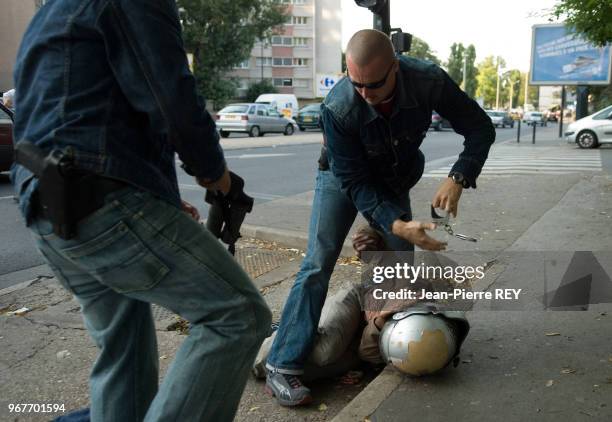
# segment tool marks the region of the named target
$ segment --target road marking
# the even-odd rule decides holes
[[[487,160],[481,174],[486,176],[525,175],[541,175],[545,174],[554,175],[602,171],[601,155],[599,151],[580,151],[574,148],[556,147],[543,147],[520,150],[515,146],[499,146],[491,151],[491,155]],[[446,177],[452,168],[452,164],[448,164],[441,167],[426,171],[423,177]]]
[[[13,196],[3,196],[5,197],[0,197],[0,200],[7,199],[12,199],[15,197]]]
[[[273,200],[285,198],[285,196],[272,194],[253,192],[248,191],[247,194],[252,197],[257,199],[268,200]],[[187,190],[196,191],[201,191],[203,195],[206,189],[201,186],[189,184],[179,184],[179,188]]]
[[[297,155],[294,153],[270,153],[266,154],[252,154],[230,155],[226,155],[225,158],[247,159],[256,158],[264,158],[279,157],[292,156]]]

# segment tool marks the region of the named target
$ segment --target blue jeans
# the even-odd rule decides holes
[[[51,223],[42,219],[35,220],[31,227],[39,248],[59,280],[79,301],[86,327],[100,351],[90,376],[91,420],[120,422],[147,421],[232,421],[254,358],[264,338],[270,333],[271,312],[248,276],[217,240],[201,225],[176,207],[147,193],[131,188],[125,188],[107,196],[105,205],[79,223],[77,237],[66,241],[53,234]],[[158,390],[158,358],[156,336],[150,303],[161,305],[190,321],[190,330]]]
[[[316,182],[309,229],[309,237],[306,255],[285,304],[277,334],[268,357],[266,367],[270,370],[275,370],[281,373],[297,375],[302,374],[304,365],[313,347],[322,308],[327,294],[329,281],[345,240],[357,214],[357,210],[351,200],[340,191],[340,181],[333,176],[331,171],[318,171]],[[415,246],[395,235],[387,234],[384,239],[392,250],[413,251]],[[397,202],[411,215],[409,194]]]

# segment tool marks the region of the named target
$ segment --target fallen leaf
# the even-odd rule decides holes
[[[557,332],[549,332],[551,333],[547,333],[544,335],[549,336],[560,336],[561,334]]]
[[[250,407],[249,412],[252,412],[260,408],[259,406],[256,406],[251,408]]]
[[[323,404],[319,405],[318,410],[321,411],[326,411],[328,408],[326,404],[322,403]]]
[[[576,370],[569,368],[565,368],[561,370],[561,374],[571,374],[576,372]]]
[[[164,360],[168,358],[167,357],[166,355],[163,355],[159,357],[160,360]]]
[[[548,380],[546,383],[546,387],[551,387],[554,383],[554,381],[552,380]]]

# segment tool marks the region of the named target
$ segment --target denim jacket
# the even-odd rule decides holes
[[[358,94],[347,77],[340,80],[327,96],[321,107],[323,125],[331,170],[340,180],[342,188],[365,218],[390,233],[393,221],[404,216],[405,211],[393,203],[393,198],[407,193],[422,176],[425,159],[419,148],[430,126],[432,109],[449,120],[454,130],[465,137],[464,149],[451,170],[463,173],[471,187],[476,187],[475,181],[481,170],[495,137],[495,131],[490,119],[477,103],[468,97],[441,68],[428,62],[401,55],[399,70],[396,76],[395,99],[390,119],[385,119]]]
[[[189,69],[182,40],[177,8],[174,0],[50,0],[38,11],[27,29],[18,52],[14,73],[16,93],[15,141],[27,140],[47,151],[58,147],[73,155],[75,164],[80,169],[127,182],[180,207],[180,198],[175,167],[175,152],[194,176],[216,180],[223,174],[225,163],[214,121],[205,110],[203,101],[197,97],[195,81]],[[31,216],[30,198],[37,185],[37,179],[22,165],[14,165],[11,174],[22,212],[28,221]]]

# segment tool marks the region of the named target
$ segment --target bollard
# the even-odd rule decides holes
[[[536,126],[537,126],[536,122],[533,122],[533,131],[532,140],[532,144],[535,144],[536,134]]]
[[[521,126],[521,119],[518,120],[517,138],[517,143],[520,143]]]

